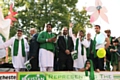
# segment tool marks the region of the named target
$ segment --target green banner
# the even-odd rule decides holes
[[[89,77],[86,77],[84,72],[19,72],[18,75],[18,80],[89,80]],[[102,72],[98,73],[95,73],[95,80],[120,80],[120,73],[118,72]]]

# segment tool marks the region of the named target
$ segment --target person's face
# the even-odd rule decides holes
[[[76,37],[78,36],[76,34],[72,34]]]
[[[17,34],[18,37],[21,37],[22,36],[22,32],[20,31],[18,31]]]
[[[87,37],[88,40],[91,39],[91,34],[89,33],[88,32]]]
[[[33,35],[34,34],[34,30],[30,30],[30,35]]]
[[[52,26],[51,25],[47,25],[47,31],[50,32],[52,31]]]
[[[63,35],[67,35],[68,34],[68,30],[69,29],[65,28],[63,30]]]
[[[88,60],[86,63],[86,67],[90,68],[90,62]]]
[[[110,36],[112,34],[110,32],[106,32],[107,36]]]
[[[113,45],[116,46],[118,45],[118,42],[113,42]]]
[[[98,33],[100,32],[100,28],[97,26],[95,26],[95,32]]]
[[[84,33],[80,31],[79,34],[80,37],[84,37]]]

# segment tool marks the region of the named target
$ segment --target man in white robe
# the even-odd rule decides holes
[[[13,67],[14,67],[16,72],[21,71],[24,69],[25,69],[25,67],[24,63],[25,63],[27,59],[26,60],[27,53],[29,50],[29,46],[26,39],[22,37],[23,32],[21,32],[23,31],[19,29],[17,32],[17,35],[14,37],[13,37],[9,40],[2,44],[0,44],[0,49],[7,48],[5,47],[11,46],[11,52]]]
[[[79,32],[79,38],[75,37],[74,35],[73,37],[72,30],[72,26],[70,26],[69,33],[69,34],[72,38],[74,42],[75,47],[77,43],[78,45],[77,49],[78,47],[78,52],[77,50],[78,54],[78,58],[74,60],[74,66],[75,70],[77,70],[83,68],[86,61],[87,60],[86,49],[89,45],[88,46],[88,42],[84,37],[84,32],[82,31]],[[82,49],[82,46],[80,45],[83,45],[83,54],[81,53]],[[78,42],[77,41],[78,38]]]

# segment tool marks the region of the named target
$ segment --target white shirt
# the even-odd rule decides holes
[[[88,42],[88,46],[90,47],[91,40],[87,40]]]
[[[103,48],[105,47],[105,40],[107,37],[108,36],[104,33],[99,32],[101,33],[99,34],[97,34],[96,37],[96,49]]]

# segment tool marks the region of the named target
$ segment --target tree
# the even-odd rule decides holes
[[[64,26],[68,26],[70,21],[71,16],[70,18],[70,16],[69,9],[73,9],[71,8],[76,6],[75,5],[77,2],[77,0],[39,0],[36,2],[33,0],[16,0],[15,5],[16,9],[17,8],[25,6],[25,9],[21,11],[17,12],[19,13],[17,17],[19,22],[17,22],[19,23],[14,26],[18,27],[16,26],[21,26],[22,28],[26,30],[27,29],[32,28],[30,27],[35,27],[40,31],[44,29],[44,24],[46,23],[50,23],[54,26],[59,28],[57,29],[61,29]],[[20,20],[22,24],[22,25],[19,24]]]
[[[85,7],[82,8],[84,9],[80,11],[77,9],[73,9],[71,12],[72,19],[74,26],[73,31],[76,35],[77,34],[79,30],[87,31],[85,30],[86,28],[87,27],[91,28],[92,26],[90,22],[90,17],[91,16],[87,15],[86,9],[85,11]]]
[[[0,6],[2,9],[2,13],[3,11],[4,16],[8,15],[8,14],[9,8],[8,10],[9,6],[8,8],[8,3],[5,3],[4,0],[0,0]]]
[[[39,30],[37,31],[42,31],[44,28],[45,23],[51,23],[55,28],[56,26],[57,30],[62,30],[60,29],[64,26],[69,26],[69,24],[72,20],[74,23],[74,29],[73,29],[76,34],[77,32],[77,31],[81,29],[85,29],[86,25],[89,26],[91,26],[89,22],[89,16],[87,15],[85,10],[80,11],[76,9],[76,3],[79,1],[77,0],[15,0],[15,3],[14,10],[18,11],[18,13],[16,17],[18,21],[14,23],[13,27],[11,29],[11,33],[12,37],[15,32],[17,28],[21,28],[24,29],[25,34],[28,34],[30,28],[33,27],[37,28]],[[8,5],[9,7],[9,4]]]

